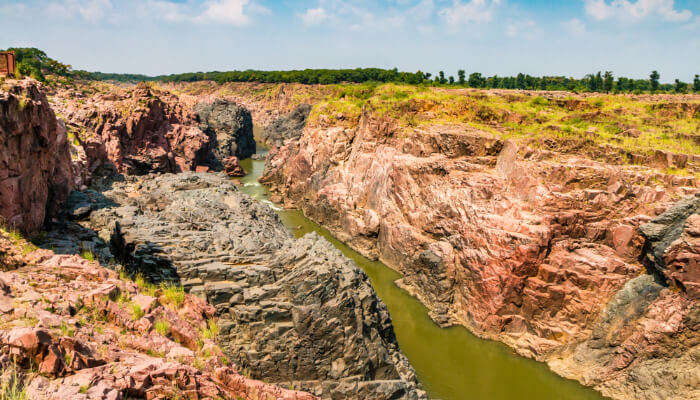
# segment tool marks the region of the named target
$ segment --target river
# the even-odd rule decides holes
[[[455,400],[514,400],[518,399],[595,400],[604,399],[599,393],[574,381],[565,379],[552,372],[545,364],[519,356],[502,343],[478,338],[463,327],[440,328],[429,318],[427,309],[416,299],[393,283],[401,275],[380,262],[369,260],[333,237],[327,229],[304,217],[300,211],[283,209],[269,200],[269,191],[257,181],[264,171],[264,160],[245,159],[240,162],[248,175],[242,179],[242,191],[274,208],[285,225],[297,238],[314,231],[326,238],[347,257],[353,260],[367,273],[377,294],[388,307],[400,347],[416,371],[419,379],[432,399]],[[259,154],[267,153],[262,146],[258,145]]]

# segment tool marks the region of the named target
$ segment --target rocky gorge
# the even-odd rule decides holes
[[[5,83],[2,102],[3,166],[9,180],[2,210],[4,218],[2,338],[0,344],[3,387],[19,387],[32,397],[69,399],[168,398],[203,398],[294,399],[311,398],[426,399],[408,361],[398,347],[388,312],[361,270],[323,239],[313,235],[295,241],[271,209],[250,199],[220,170],[254,151],[250,113],[233,103],[218,101],[205,104],[180,102],[145,85],[96,93],[87,101],[75,92],[54,92],[51,103],[68,122],[68,129],[56,118],[40,84],[29,80]],[[21,199],[36,184],[37,193]],[[284,389],[254,378],[297,389]],[[48,161],[30,164],[30,157]],[[42,147],[27,144],[37,139]]]
[[[326,240],[313,232],[295,240],[272,208],[245,195],[235,178],[245,173],[237,161],[255,154],[252,124],[260,126],[256,137],[271,147],[261,181],[270,187],[272,201],[301,211],[365,256],[382,261],[402,274],[396,283],[427,306],[432,319],[441,326],[463,325],[479,336],[502,341],[524,356],[546,362],[553,371],[619,399],[693,398],[697,396],[699,198],[695,176],[676,171],[697,169],[697,154],[665,151],[642,154],[573,138],[531,140],[497,134],[505,125],[544,124],[542,113],[534,117],[472,103],[454,112],[489,123],[485,128],[445,119],[432,123],[442,110],[426,95],[396,103],[393,116],[377,103],[345,104],[348,98],[372,96],[362,87],[337,88],[329,86],[194,83],[190,85],[114,85],[87,81],[72,87],[45,87],[29,80],[5,82],[0,100],[3,166],[2,214],[6,222],[5,260],[6,304],[21,301],[25,310],[2,314],[2,365],[18,365],[30,379],[26,390],[40,398],[165,398],[183,390],[191,398],[310,398],[427,399],[412,365],[402,352],[386,305],[378,298],[367,275]],[[579,121],[598,118],[607,111],[590,112],[591,100],[551,94],[544,101],[532,94],[458,92],[458,99],[517,102],[564,109]],[[678,107],[662,98],[647,108],[674,120],[697,117],[696,98]],[[27,372],[27,365],[53,358],[66,358],[41,379]],[[82,307],[84,294],[100,287],[99,302]],[[65,284],[65,293],[44,299],[33,289],[39,284],[57,294]],[[12,227],[32,238],[43,250],[18,237]],[[173,307],[172,292],[182,293],[181,308]],[[98,326],[112,336],[88,334]],[[624,137],[640,136],[627,126]],[[54,315],[71,317],[64,326]]]
[[[397,283],[420,299],[430,309],[433,320],[444,326],[462,324],[478,335],[503,341],[521,354],[547,362],[554,372],[592,386],[613,398],[697,398],[698,294],[698,238],[693,235],[699,200],[695,177],[665,173],[659,169],[679,167],[697,169],[697,155],[658,152],[650,158],[638,157],[642,166],[620,164],[615,148],[588,145],[567,151],[566,140],[559,148],[547,141],[506,140],[490,132],[457,123],[439,123],[417,128],[407,127],[367,105],[355,116],[322,114],[291,136],[284,130],[269,156],[262,180],[287,207],[296,207],[358,251],[396,268],[403,276]],[[403,113],[432,119],[424,100],[399,104]],[[697,101],[690,106],[692,117],[697,118]],[[284,120],[269,126],[286,125]]]

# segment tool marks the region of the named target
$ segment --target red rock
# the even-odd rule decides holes
[[[70,155],[65,130],[57,120],[39,83],[32,80],[10,81],[8,90],[0,90],[0,133],[2,137],[0,144],[0,164],[4,166],[0,172],[0,212],[5,224],[27,232],[34,232],[41,227],[47,215],[55,215],[71,190],[72,180]]]
[[[245,170],[240,166],[238,158],[234,156],[226,157],[222,162],[224,166],[224,170],[228,176],[233,177],[242,177],[246,175]]]

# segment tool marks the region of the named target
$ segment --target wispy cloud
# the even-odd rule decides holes
[[[106,21],[114,21],[118,19],[131,19],[140,17],[170,22],[209,23],[239,27],[249,25],[251,21],[251,15],[268,14],[270,11],[253,0],[207,0],[202,2],[190,0],[183,2],[179,2],[168,0],[127,0],[116,2],[109,0],[54,0],[44,7],[40,4],[34,6],[37,10],[42,10],[52,18],[73,19],[80,19],[94,23]]]
[[[103,19],[110,17],[114,14],[115,9],[110,0],[66,0],[62,1],[54,1],[47,4],[45,11],[50,15],[57,16],[63,18],[70,18],[77,17],[89,22],[97,22]]]
[[[304,25],[309,26],[314,26],[319,25],[328,20],[329,16],[324,8],[319,7],[317,8],[307,9],[305,13],[300,16]]]
[[[583,36],[586,32],[586,26],[582,21],[577,18],[574,18],[567,21],[561,23],[562,27],[570,34],[574,36]]]
[[[682,22],[690,20],[693,16],[691,10],[678,10],[676,9],[674,0],[639,0],[635,1],[627,0],[614,0],[610,2],[607,0],[585,0],[585,11],[587,15],[597,20],[615,19],[635,21],[644,19],[653,16],[657,16],[666,21],[671,22]]]
[[[333,27],[341,30],[358,31],[384,31],[388,29],[401,27],[405,23],[406,17],[397,11],[381,12],[372,7],[372,2],[337,0],[320,0],[315,7],[308,8],[297,14],[303,25],[308,27],[315,26],[324,26]]]
[[[451,27],[455,27],[472,23],[488,22],[492,20],[495,9],[501,4],[501,0],[472,0],[465,2],[458,0],[454,0],[451,6],[442,9],[439,13]]]
[[[511,37],[515,37],[531,39],[537,37],[540,33],[540,29],[534,21],[530,20],[510,20],[507,24],[505,28],[505,32],[506,36]]]

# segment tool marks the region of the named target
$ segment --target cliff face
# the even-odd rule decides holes
[[[303,130],[303,134],[271,152],[262,182],[269,184],[287,206],[301,208],[307,216],[328,227],[342,240],[368,256],[380,259],[404,273],[399,284],[422,300],[430,308],[432,317],[440,324],[463,324],[480,335],[504,341],[522,354],[549,362],[557,372],[596,387],[612,397],[658,398],[694,398],[693,378],[683,370],[688,366],[690,349],[697,345],[692,333],[697,329],[698,304],[691,289],[675,292],[655,283],[639,260],[646,242],[637,229],[679,198],[698,192],[693,176],[668,175],[647,167],[606,164],[589,158],[556,151],[553,141],[545,151],[458,124],[436,124],[423,128],[399,129],[393,119],[377,117],[366,111],[357,122],[323,116]],[[697,256],[697,249],[683,241],[682,250],[668,252],[662,257],[677,257],[679,263],[667,262],[667,270],[679,283],[693,279],[697,264],[683,261]],[[672,370],[677,379],[662,378]]]
[[[30,80],[4,82],[0,88],[0,214],[3,219],[2,223],[26,232],[33,232],[41,228],[47,215],[55,215],[62,203],[66,200],[72,186],[71,162],[65,127],[56,118],[38,82]]]

